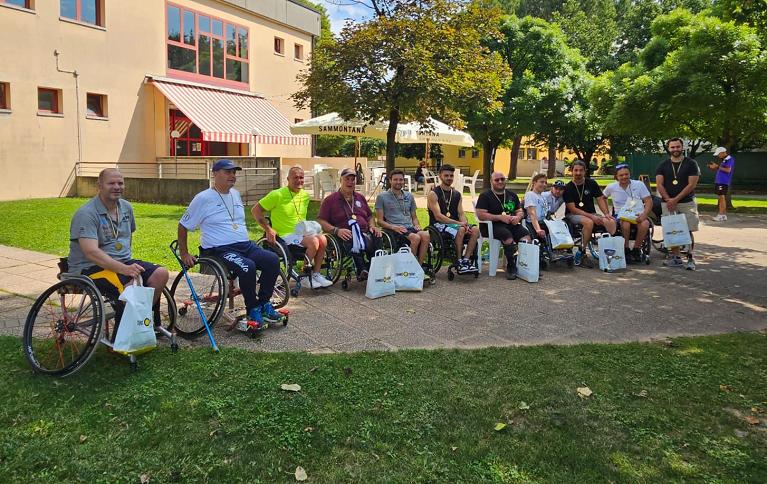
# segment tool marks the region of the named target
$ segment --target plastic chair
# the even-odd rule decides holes
[[[502,246],[502,242],[494,238],[492,221],[486,221],[478,220],[478,224],[487,224],[487,237],[482,236],[481,230],[478,240],[478,269],[481,274],[483,264],[482,247],[486,241],[488,244],[488,275],[495,278],[499,263]],[[473,203],[476,214],[476,200]]]
[[[437,176],[434,172],[424,169],[423,172],[424,177],[424,181],[423,186],[424,196],[428,195],[431,189],[438,185],[438,181]]]
[[[476,183],[478,179],[479,173],[480,175],[480,170],[476,170],[473,175],[473,176],[469,178],[464,176],[461,183],[458,187],[461,194],[465,188],[469,188],[472,199],[476,199]]]

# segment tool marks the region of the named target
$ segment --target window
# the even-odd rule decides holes
[[[104,0],[60,0],[60,16],[66,18],[103,27],[104,25]]]
[[[478,158],[479,156],[479,150],[475,149],[472,149],[472,158]]]
[[[4,4],[22,8],[30,9],[34,9],[34,0],[0,0],[0,5]]]
[[[458,152],[458,158],[460,158],[461,159],[466,158],[466,150],[464,149],[459,149]]]
[[[87,93],[87,101],[86,118],[108,118],[107,103],[107,96],[105,95],[91,93]]]
[[[62,114],[61,97],[61,91],[57,89],[43,88],[38,88],[38,113],[45,114]]]
[[[304,52],[303,45],[298,44],[294,44],[294,59],[297,60],[303,61],[304,59]]]
[[[0,110],[10,110],[10,88],[9,83],[5,82],[0,82]]]
[[[535,148],[527,148],[527,157],[526,159],[532,160],[536,160],[537,158],[537,149]]]
[[[275,54],[284,55],[284,39],[278,37],[274,37],[274,50]]]
[[[217,18],[206,15],[168,3],[166,20],[167,36],[167,66],[170,71],[192,74],[194,78],[202,77],[206,80],[217,79],[226,82],[241,84],[249,82],[249,61],[248,30],[244,27],[229,23]]]

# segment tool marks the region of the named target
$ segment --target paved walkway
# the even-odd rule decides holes
[[[649,266],[631,266],[626,273],[604,274],[595,269],[552,267],[538,284],[506,280],[502,271],[496,277],[460,278],[450,283],[442,270],[436,284],[419,293],[403,293],[376,300],[365,299],[363,285],[353,282],[348,293],[335,286],[314,292],[305,290],[290,302],[291,318],[289,327],[267,330],[261,338],[253,340],[238,332],[228,333],[218,326],[215,331],[221,347],[238,346],[263,351],[298,351],[327,352],[416,348],[466,348],[537,344],[642,341],[669,336],[757,330],[767,328],[767,246],[767,215],[733,215],[725,225],[716,225],[704,214],[705,223],[698,235],[698,272],[664,268],[658,258]],[[0,246],[0,332],[19,335],[32,300],[55,280],[57,257],[8,247]],[[208,344],[204,338],[186,344]]]

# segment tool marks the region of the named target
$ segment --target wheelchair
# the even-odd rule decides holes
[[[456,275],[473,275],[475,279],[479,277],[479,271],[462,274],[458,273],[458,256],[456,253],[454,239],[447,234],[444,234],[431,224],[425,229],[429,232],[431,244],[435,247],[429,249],[429,253],[434,253],[433,259],[429,267],[433,267],[434,275],[440,270],[445,260],[451,261],[447,269],[448,280],[453,281]],[[466,258],[476,261],[478,265],[482,261],[477,261],[477,255],[479,250],[478,243],[473,252]],[[464,250],[470,238],[469,234],[464,235]],[[479,226],[474,226],[474,229],[479,230]]]
[[[274,244],[270,244],[264,236],[256,242],[259,247],[276,253],[280,259],[281,272],[286,275],[286,288],[287,282],[294,281],[293,287],[289,289],[290,296],[297,297],[302,287],[301,277],[311,277],[313,262],[306,254],[306,248],[299,245],[285,243],[280,239]],[[330,240],[331,235],[325,234],[327,241],[326,253],[320,271],[323,276],[334,283],[338,280],[336,273],[340,264],[339,256],[341,249],[337,239]],[[331,277],[336,275],[335,280]]]
[[[543,222],[539,223],[546,233],[545,238],[542,239],[536,235],[533,225],[525,220],[524,224],[534,241],[537,239],[540,243],[540,253],[539,262],[541,270],[548,270],[551,265],[555,263],[564,262],[568,268],[574,268],[574,255],[571,248],[563,249],[553,249],[550,236],[547,228]],[[572,228],[570,230],[572,235]]]
[[[423,266],[424,271],[429,275],[429,284],[433,286],[436,282],[436,274],[439,270],[443,261],[442,252],[443,245],[440,233],[433,227],[427,226],[425,230],[429,233],[430,240]],[[393,254],[403,247],[409,247],[410,245],[408,241],[399,235],[388,229],[382,229],[381,248],[388,254]]]
[[[241,295],[236,274],[229,270],[221,258],[213,254],[212,251],[200,248],[195,266],[186,270],[197,294],[202,311],[211,329],[225,311],[225,304],[231,314],[236,310],[235,298]],[[184,338],[194,338],[206,333],[205,326],[197,310],[189,287],[181,271],[173,280],[169,293],[176,306],[175,331]],[[275,309],[283,308],[289,300],[288,282],[286,274],[281,270],[278,275],[271,301]],[[283,325],[287,325],[289,318],[285,318]],[[233,319],[233,327],[237,319]]]
[[[97,280],[84,275],[68,273],[68,258],[61,258],[58,264],[60,271],[57,276],[59,282],[51,286],[38,297],[28,313],[23,332],[23,351],[33,370],[38,373],[61,377],[70,375],[78,371],[91,359],[99,343],[112,349],[117,332],[124,304],[118,300],[119,295],[115,287],[101,291]],[[172,352],[178,351],[175,332],[176,306],[173,298],[168,288],[163,288],[160,304],[160,323],[155,322],[155,332],[169,339]],[[129,355],[131,370],[137,370],[136,355]]]

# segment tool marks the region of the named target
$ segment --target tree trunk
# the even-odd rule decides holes
[[[511,157],[508,175],[507,175],[510,180],[514,180],[517,176],[517,167],[518,163],[519,149],[521,145],[522,136],[516,136],[513,140],[512,148]]]
[[[483,140],[482,144],[483,148],[483,168],[482,172],[483,182],[483,189],[489,189],[491,186],[490,179],[494,169],[494,161],[495,151],[497,144],[488,140]]]
[[[400,117],[398,108],[392,108],[389,114],[389,124],[387,132],[386,159],[386,165],[385,163],[386,172],[389,173],[395,169],[396,149],[396,142],[395,142],[398,124]]]
[[[584,157],[583,158],[584,163],[585,161],[586,167],[586,176],[587,178],[591,178],[592,174],[591,167],[591,161],[593,157],[595,150],[591,149],[587,149],[587,150],[583,152]]]
[[[556,166],[557,144],[555,140],[550,140],[548,148],[548,161],[547,178],[554,178],[556,174]]]

